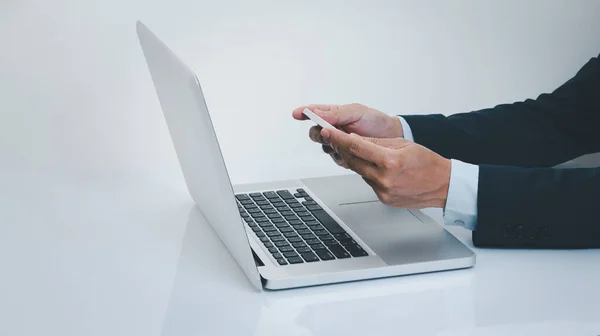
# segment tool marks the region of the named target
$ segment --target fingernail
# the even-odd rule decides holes
[[[328,144],[329,144],[330,135],[330,131],[326,129],[323,129],[321,132],[321,136],[322,136],[325,143]]]

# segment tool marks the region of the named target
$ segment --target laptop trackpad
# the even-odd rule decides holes
[[[303,181],[319,198],[324,203],[385,262],[392,265],[443,259],[453,254],[448,251],[446,241],[449,238],[444,229],[434,222],[423,222],[408,210],[387,206],[381,203],[373,191],[359,176],[353,175],[307,179]]]
[[[444,253],[440,250],[445,245],[441,243],[439,238],[443,239],[444,231],[436,224],[424,223],[407,210],[386,206],[379,202],[368,202],[370,203],[346,204],[341,204],[335,212],[368,246],[388,264],[397,264],[419,262],[440,258]]]

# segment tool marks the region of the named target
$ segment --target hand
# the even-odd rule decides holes
[[[351,104],[347,105],[311,105],[296,108],[292,113],[294,118],[298,120],[302,120],[307,119],[302,112],[306,107],[334,126],[348,133],[355,133],[362,136],[377,138],[396,138],[404,136],[401,124],[398,118],[390,116],[375,109],[359,104]],[[320,126],[313,126],[309,132],[309,137],[315,142],[320,143],[323,147],[323,151],[331,155],[335,162],[341,166],[346,167],[346,165],[338,154],[330,147],[325,144],[320,134],[321,130]]]
[[[451,161],[420,145],[402,138],[388,139],[367,138],[354,134],[347,134],[338,130],[322,129],[321,134],[325,141],[330,144],[346,163],[347,167],[359,174],[374,190],[381,202],[387,205],[412,209],[418,209],[428,207],[445,208],[449,185],[451,169]]]

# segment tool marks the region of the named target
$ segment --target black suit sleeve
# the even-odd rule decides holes
[[[406,116],[416,141],[448,158],[454,158],[479,165],[478,208],[477,228],[473,233],[473,244],[482,247],[582,248],[600,248],[600,187],[600,169],[555,169],[549,167],[584,154],[600,151],[600,65],[597,58],[593,58],[574,77],[552,93],[542,95],[535,100],[497,106],[493,108],[446,117],[440,115]]]
[[[415,141],[435,151],[443,156],[477,164],[494,164],[527,167],[550,167],[582,155],[600,151],[600,59],[592,58],[575,76],[551,93],[539,95],[538,99],[502,105],[474,112],[457,114],[447,117],[440,115],[403,116],[413,131]]]

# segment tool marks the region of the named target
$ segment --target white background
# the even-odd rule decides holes
[[[555,251],[476,249],[478,263],[473,269],[272,293],[252,293],[245,277],[190,201],[135,33],[135,20],[142,19],[199,73],[234,183],[343,173],[305,137],[310,124],[292,121],[290,111],[299,104],[361,102],[390,113],[456,113],[532,97],[557,87],[600,51],[600,1],[499,0],[495,1],[311,1],[97,0],[0,0],[0,335],[304,335],[597,335],[600,329],[599,250]],[[473,249],[469,232],[460,228],[448,229]]]
[[[140,18],[198,72],[234,183],[341,173],[306,137],[309,124],[294,122],[289,113],[296,106],[309,103],[365,103],[390,114],[457,113],[527,98],[552,90],[569,78],[590,58],[600,54],[600,2],[592,0],[532,1],[234,1],[172,0],[168,1],[104,0],[3,0],[0,4],[0,170],[27,169],[54,171],[69,177],[115,181],[138,177],[166,184],[182,183],[175,155],[135,33],[135,21]]]

